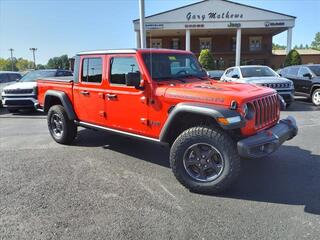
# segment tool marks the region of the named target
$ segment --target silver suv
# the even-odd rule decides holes
[[[72,76],[72,72],[68,70],[52,69],[48,69],[44,70],[38,70],[32,71],[28,73],[16,83],[3,88],[2,95],[2,102],[3,106],[7,108],[8,111],[13,113],[19,111],[20,109],[24,109],[35,110],[38,104],[37,95],[37,84],[36,79],[40,78],[70,76]]]
[[[248,66],[240,66],[228,68],[221,77],[221,81],[229,81],[243,83],[250,83],[275,89],[278,93],[284,100],[288,108],[294,100],[294,86],[292,81],[282,77],[270,68],[267,66],[253,65]]]
[[[1,100],[1,93],[3,88],[9,85],[14,83],[22,78],[22,76],[19,72],[5,71],[0,71],[0,98]],[[0,100],[0,106],[2,105],[2,103]]]

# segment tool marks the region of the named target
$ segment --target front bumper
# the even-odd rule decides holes
[[[298,128],[295,119],[290,116],[288,118],[280,120],[278,124],[273,127],[255,135],[241,140],[237,143],[237,147],[239,155],[244,158],[259,158],[264,157],[272,153],[278,149],[284,142],[291,139],[296,136],[298,132]]]
[[[34,107],[38,104],[38,100],[34,98],[36,97],[26,96],[9,96],[11,97],[2,96],[2,104],[4,107],[11,108],[23,109],[24,108],[36,108]]]

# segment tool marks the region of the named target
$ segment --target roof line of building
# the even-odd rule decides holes
[[[294,18],[296,18],[296,16],[294,16],[277,12],[269,10],[256,7],[248,5],[235,2],[227,0],[220,0],[222,1],[234,4],[251,8],[268,12],[278,14],[289,17]],[[191,6],[196,5],[207,1],[209,0],[205,0],[201,1],[194,3],[183,6],[169,10],[161,12],[156,14],[150,15],[144,18],[149,18],[163,14],[167,13],[181,9]],[[140,20],[140,18],[133,20],[133,22],[136,22]]]

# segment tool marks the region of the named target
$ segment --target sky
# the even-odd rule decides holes
[[[132,20],[139,18],[139,0],[0,0],[0,58],[10,58],[9,48],[14,48],[14,57],[22,57],[32,61],[32,54],[29,48],[33,47],[37,48],[36,63],[46,64],[49,58],[66,54],[72,56],[79,51],[86,50],[117,48],[128,48],[135,47],[135,35]],[[233,0],[236,2],[296,16],[296,24],[293,30],[293,45],[310,44],[313,40],[316,32],[320,32],[320,0]],[[168,10],[199,1],[191,0],[145,0],[146,16]],[[286,46],[286,32],[274,36],[273,42]]]

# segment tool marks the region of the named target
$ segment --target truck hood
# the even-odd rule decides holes
[[[166,100],[174,99],[178,99],[191,102],[204,102],[219,105],[231,106],[230,105],[232,101],[236,101],[240,104],[260,97],[276,93],[276,91],[272,89],[258,86],[253,84],[246,84],[230,82],[200,81],[202,82],[197,82],[181,84],[182,83],[162,85],[161,83],[156,92],[158,96],[163,96]]]
[[[7,90],[20,89],[32,89],[37,86],[37,82],[18,82],[14,84],[12,84],[3,88],[3,90]]]
[[[292,83],[292,81],[282,77],[248,77],[250,78],[245,78],[238,80],[243,83],[260,84],[265,84],[282,83]]]

